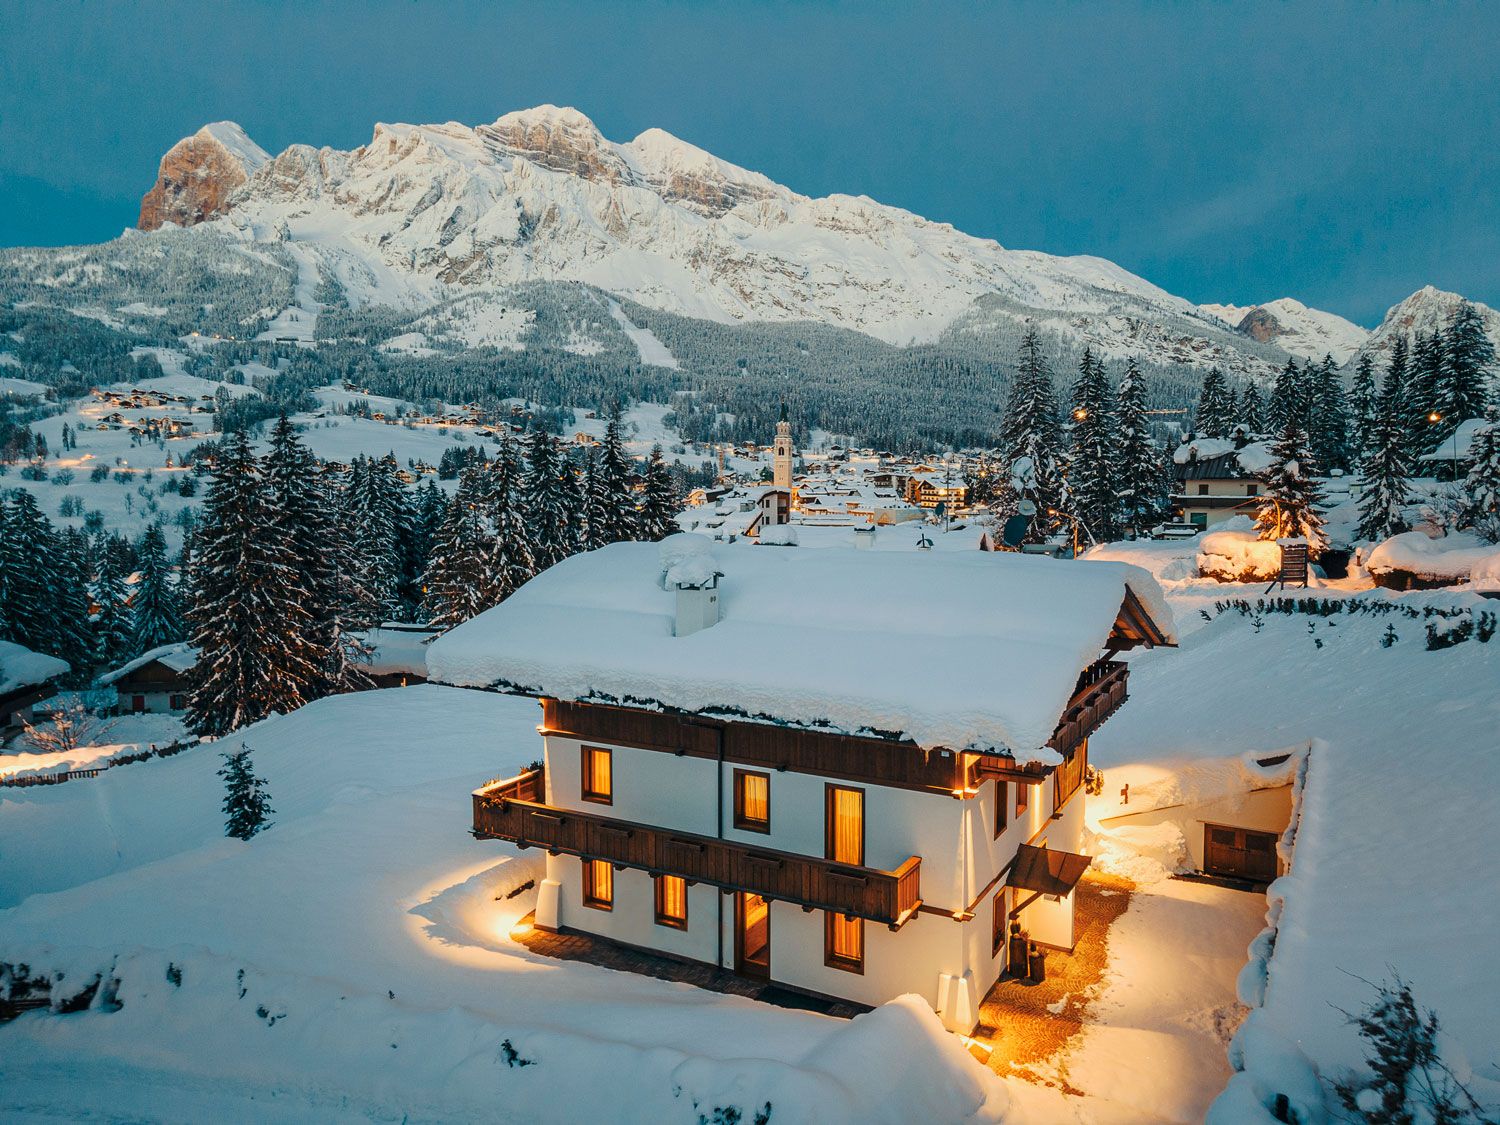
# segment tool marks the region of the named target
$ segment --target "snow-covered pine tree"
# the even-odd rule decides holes
[[[597,512],[591,511],[601,525],[596,529],[590,526],[589,534],[594,546],[640,538],[636,495],[630,485],[631,463],[624,450],[619,411],[616,410],[608,423],[605,435],[593,460],[593,471],[590,483],[597,495],[591,503],[591,509],[597,507]]]
[[[1278,434],[1285,429],[1289,421],[1302,428],[1306,428],[1307,418],[1304,369],[1299,367],[1294,357],[1289,357],[1275,380],[1266,414],[1267,429]]]
[[[1411,453],[1415,456],[1433,449],[1452,432],[1450,421],[1456,425],[1442,410],[1443,340],[1438,332],[1416,335],[1409,363],[1406,401],[1409,414],[1409,428],[1413,443]]]
[[[1035,325],[1028,323],[1021,345],[1017,371],[1011,386],[1004,422],[1002,439],[1010,475],[1017,480],[1022,498],[1031,500],[1037,507],[1028,538],[1032,541],[1044,540],[1056,524],[1048,512],[1062,508],[1064,492],[1060,462],[1063,449],[1052,373],[1042,350]]]
[[[306,642],[311,620],[301,598],[293,555],[272,531],[275,519],[267,503],[261,469],[244,431],[226,435],[219,451],[197,529],[192,560],[190,622],[193,642],[200,651],[188,700],[187,724],[201,735],[219,736],[276,712],[288,712],[306,703],[308,686],[319,681],[318,652]]]
[[[1273,540],[1283,538],[1303,537],[1308,541],[1310,553],[1316,555],[1326,547],[1325,522],[1319,508],[1324,496],[1308,467],[1310,458],[1309,441],[1306,431],[1289,421],[1271,449],[1272,462],[1259,476],[1264,487],[1257,504],[1255,525],[1262,539]]]
[[[1444,335],[1438,385],[1438,409],[1445,417],[1445,438],[1463,421],[1482,417],[1489,400],[1489,385],[1491,369],[1495,361],[1495,351],[1477,311],[1471,302],[1463,299],[1455,311]]]
[[[1477,535],[1492,543],[1500,542],[1500,406],[1491,403],[1484,415],[1484,424],[1476,431],[1470,448],[1472,463],[1461,489],[1464,518]]]
[[[1266,433],[1266,410],[1264,398],[1258,385],[1252,380],[1245,385],[1239,400],[1239,419],[1249,434],[1258,436]]]
[[[1371,441],[1380,404],[1374,377],[1373,359],[1368,352],[1363,352],[1357,361],[1349,398],[1349,417],[1351,436],[1351,457],[1361,465]]]
[[[1401,404],[1382,398],[1377,405],[1375,417],[1368,436],[1365,454],[1360,464],[1360,498],[1358,506],[1360,515],[1356,536],[1363,540],[1379,541],[1407,529],[1403,510],[1410,499],[1406,422]]]
[[[180,601],[171,577],[165,539],[160,527],[154,524],[149,526],[142,537],[138,551],[140,580],[136,588],[133,606],[134,614],[131,658],[163,645],[181,641],[185,634]]]
[[[247,841],[272,824],[269,819],[274,812],[265,789],[264,779],[254,774],[250,748],[242,742],[239,751],[223,753],[225,764],[217,773],[225,782],[225,796],[221,807],[226,817],[225,836]]]
[[[1072,392],[1071,445],[1067,479],[1072,513],[1081,522],[1086,538],[1102,543],[1117,538],[1118,468],[1113,394],[1101,360],[1095,359],[1090,349],[1086,347]],[[1218,392],[1220,410],[1226,409],[1221,375]]]
[[[59,610],[58,562],[55,550],[55,535],[51,523],[39,509],[32,491],[19,489],[12,493],[0,545],[0,573],[3,577],[3,601],[5,608],[6,638],[33,650],[61,656],[62,640],[56,616]]]
[[[530,545],[528,524],[520,505],[523,482],[520,458],[514,441],[506,436],[491,462],[484,491],[485,514],[490,524],[490,553],[487,562],[492,604],[498,604],[526,583],[536,572]]]
[[[1319,471],[1325,473],[1348,467],[1348,415],[1345,395],[1331,355],[1325,355],[1324,359],[1309,371],[1310,382],[1309,421],[1313,457]]]
[[[439,628],[449,628],[465,621],[496,603],[492,593],[489,569],[492,545],[488,523],[481,509],[485,487],[483,478],[488,472],[488,466],[472,465],[461,473],[458,487],[437,533],[423,584],[425,611],[431,624]]]
[[[53,553],[55,569],[53,580],[56,598],[54,627],[56,635],[53,652],[69,663],[75,673],[82,673],[91,668],[96,658],[97,646],[90,624],[90,601],[86,569],[87,539],[75,529],[70,528],[55,539]]]
[[[521,507],[528,525],[534,565],[539,573],[565,558],[576,549],[577,537],[572,493],[571,464],[553,436],[538,428],[532,431],[527,440],[528,467],[521,499]]]
[[[397,616],[402,602],[404,552],[401,539],[407,515],[404,490],[395,476],[396,465],[393,458],[356,457],[351,464],[344,499],[344,518],[350,553],[349,564],[351,580],[361,596],[351,625],[357,628],[372,627]]]
[[[1121,528],[1138,535],[1157,522],[1164,508],[1168,490],[1166,473],[1161,452],[1151,437],[1148,419],[1144,383],[1133,357],[1128,363],[1118,391],[1118,484]]]
[[[658,541],[680,530],[675,517],[682,507],[673,478],[659,444],[653,447],[644,472],[644,484],[641,496],[640,521],[641,538],[650,541]]]
[[[1222,372],[1217,366],[1212,366],[1204,376],[1194,423],[1195,430],[1200,436],[1212,438],[1227,438],[1236,421],[1232,396]]]
[[[93,603],[97,608],[93,618],[94,649],[92,662],[106,669],[113,669],[134,657],[133,645],[135,629],[134,614],[131,603],[131,592],[124,575],[116,568],[112,552],[101,552],[90,590]]]

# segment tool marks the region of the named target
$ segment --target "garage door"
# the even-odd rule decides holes
[[[1276,834],[1210,824],[1205,826],[1205,873],[1263,882],[1272,881],[1277,876]]]

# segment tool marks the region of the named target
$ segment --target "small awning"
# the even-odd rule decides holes
[[[1053,896],[1065,896],[1071,893],[1091,863],[1091,857],[1023,844],[1019,847],[1007,881],[1007,886]]]

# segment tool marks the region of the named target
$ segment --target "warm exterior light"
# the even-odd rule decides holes
[[[1073,417],[1078,420],[1083,420],[1087,418],[1088,414],[1087,410],[1083,408],[1079,408],[1073,412]]]
[[[1428,416],[1428,421],[1431,423],[1436,423],[1441,421],[1442,417],[1440,413],[1436,411],[1431,411]]]

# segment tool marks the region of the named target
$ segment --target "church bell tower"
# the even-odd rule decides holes
[[[773,448],[773,487],[791,492],[792,487],[793,447],[786,405],[783,401],[780,410],[780,418],[777,424]]]

